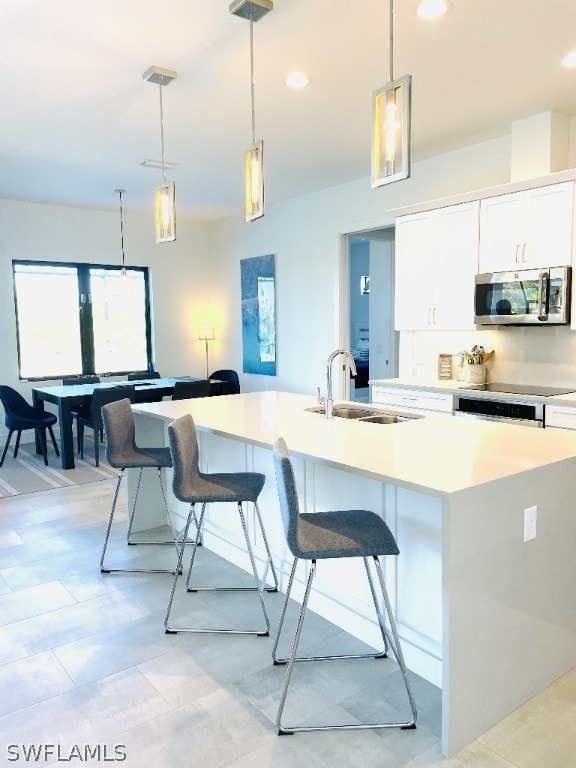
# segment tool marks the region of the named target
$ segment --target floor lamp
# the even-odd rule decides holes
[[[206,370],[206,378],[209,379],[208,354],[208,342],[214,340],[214,327],[200,327],[198,334],[198,339],[205,342],[205,348]]]

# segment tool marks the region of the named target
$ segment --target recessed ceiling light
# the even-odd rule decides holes
[[[566,55],[562,60],[563,65],[568,68],[576,68],[576,50],[573,50]]]
[[[426,19],[435,19],[445,14],[449,9],[451,5],[450,0],[420,0],[417,7],[417,13],[419,17]]]
[[[290,75],[285,78],[285,83],[289,88],[298,89],[304,88],[308,86],[311,81],[309,77],[303,73],[297,72]]]

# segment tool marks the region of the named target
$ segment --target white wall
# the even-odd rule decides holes
[[[340,249],[344,247],[341,235],[394,224],[395,215],[388,211],[394,208],[506,182],[510,175],[510,138],[501,138],[414,164],[411,179],[373,190],[367,178],[267,207],[265,217],[247,225],[241,216],[210,224],[210,239],[214,252],[220,256],[222,303],[226,310],[222,327],[223,341],[227,354],[227,366],[242,370],[240,309],[239,302],[239,259],[272,253],[276,255],[277,300],[277,377],[241,375],[243,390],[279,389],[314,394],[318,385],[325,389],[325,365],[328,354],[340,344],[339,289]]]
[[[567,326],[547,327],[516,327],[478,331],[445,333],[415,332],[401,334],[401,357],[403,364],[400,369],[400,376],[420,376],[424,378],[437,377],[437,353],[456,353],[477,344],[491,347],[495,352],[493,359],[488,362],[488,380],[494,382],[576,387],[576,333]],[[458,370],[454,366],[453,373],[455,378]]]
[[[394,310],[394,271],[393,267],[394,253],[394,242],[390,240],[370,240],[370,266],[371,284],[370,307],[370,378],[386,378],[397,375],[397,336],[394,332],[393,324]]]
[[[125,246],[127,262],[152,268],[157,370],[166,375],[204,375],[204,346],[195,338],[198,325],[212,325],[217,339],[210,344],[210,368],[231,367],[240,371],[243,390],[283,389],[314,394],[317,386],[325,387],[325,363],[329,352],[340,344],[339,289],[340,251],[344,234],[394,224],[393,208],[506,182],[510,174],[510,140],[508,136],[416,163],[410,179],[372,191],[368,178],[269,206],[264,218],[246,225],[242,215],[202,226],[179,216],[177,242],[155,245],[150,215],[125,212]],[[18,383],[11,259],[76,260],[110,263],[120,261],[119,212],[49,206],[0,199],[0,304],[2,381],[28,394],[31,385]],[[277,295],[277,377],[242,374],[240,287],[240,259],[271,253],[276,255]]]
[[[153,324],[155,339],[157,368],[164,375],[204,375],[204,345],[196,340],[197,331],[218,288],[214,279],[205,226],[179,220],[178,240],[174,243],[158,244],[154,243],[153,217],[124,211],[124,227],[126,264],[151,267],[154,311]],[[17,388],[28,398],[32,384],[18,381],[17,351],[12,273],[12,259],[26,259],[93,262],[94,263],[121,263],[119,213],[79,208],[70,208],[0,200],[0,346],[1,382]]]
[[[371,249],[370,244],[368,240],[351,242],[349,246],[350,266],[349,272],[350,276],[349,310],[350,314],[350,344],[353,345],[356,341],[356,324],[361,323],[368,326],[369,322],[370,294],[360,294],[360,284],[361,276],[370,276],[370,265]]]

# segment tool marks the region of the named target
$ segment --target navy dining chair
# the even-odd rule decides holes
[[[127,378],[128,381],[145,381],[150,380],[162,378],[161,377],[160,373],[156,371],[150,371],[148,372],[136,372],[128,373]]]
[[[0,385],[0,399],[3,404],[5,412],[5,424],[9,431],[0,461],[0,468],[3,464],[13,433],[17,433],[13,458],[17,457],[22,431],[34,429],[37,440],[41,447],[45,465],[48,465],[46,438],[46,430],[48,430],[57,456],[60,456],[52,427],[57,421],[56,415],[34,407],[27,402],[23,396],[11,387],[4,385]]]
[[[202,379],[195,381],[175,381],[172,397],[172,400],[180,400],[193,398],[206,397],[210,395],[210,381],[207,379]]]
[[[219,369],[210,374],[209,379],[212,380],[222,381],[220,394],[240,394],[240,384],[238,374],[235,370],[229,369]]]
[[[95,374],[82,374],[84,375],[70,376],[62,379],[62,386],[74,386],[86,384],[99,384],[101,380],[99,376]],[[90,415],[90,403],[75,405],[72,410],[72,418],[76,418],[79,414],[89,419]],[[100,435],[101,442],[103,438],[103,431]],[[78,450],[80,453],[80,445],[78,445]]]
[[[101,410],[104,405],[126,398],[133,402],[135,397],[135,390],[134,385],[122,385],[122,386],[95,388],[92,397],[89,416],[85,416],[81,414],[77,416],[78,442],[80,455],[83,460],[84,456],[84,427],[94,430],[94,456],[96,466],[99,466],[99,442],[98,437],[100,432],[104,429],[104,425]]]
[[[136,390],[134,402],[139,403],[159,402],[163,400],[163,395],[153,389],[147,389],[143,390]],[[132,372],[127,375],[127,380],[136,384],[139,382],[143,383],[162,378],[159,372],[155,371],[148,372]]]

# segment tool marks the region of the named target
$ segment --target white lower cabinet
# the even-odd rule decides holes
[[[416,412],[453,413],[454,399],[452,394],[439,392],[373,385],[371,401],[379,405],[388,405],[395,408]]]
[[[576,430],[576,403],[574,406],[566,405],[545,405],[545,428],[559,428],[563,429]]]

